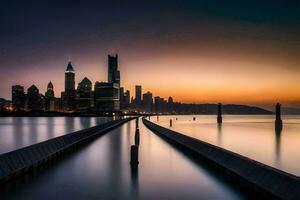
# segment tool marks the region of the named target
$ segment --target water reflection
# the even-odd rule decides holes
[[[71,117],[65,117],[65,124],[64,122],[65,126],[64,125],[65,129],[65,132],[70,132],[74,131],[75,126],[74,123],[75,118]]]
[[[114,135],[114,137],[109,137],[109,147],[107,153],[107,157],[109,162],[108,173],[110,177],[113,177],[107,181],[111,182],[110,183],[110,187],[115,186],[116,190],[115,192],[117,193],[121,193],[120,188],[122,188],[121,185],[123,181],[122,178],[123,178],[122,173],[123,169],[119,166],[121,166],[122,158],[122,138],[120,135],[121,133],[119,129],[118,128],[117,133],[119,135]]]
[[[12,189],[1,194],[1,197],[9,199],[38,199],[45,196],[49,199],[54,199],[58,197],[61,199],[242,199],[243,197],[236,191],[222,182],[211,174],[205,169],[191,160],[158,137],[140,123],[140,136],[139,157],[140,163],[137,169],[130,168],[130,145],[134,143],[135,122],[133,121],[118,128],[95,140],[60,162],[49,168],[46,173],[37,176],[16,189]],[[130,134],[130,140],[127,139]]]
[[[33,118],[29,118],[30,123],[29,124],[29,133],[30,133],[28,141],[31,141],[33,144],[38,142],[37,131],[38,126],[37,126],[33,124],[38,124],[38,119],[35,117],[31,117]]]
[[[298,155],[300,151],[300,115],[283,115],[284,127],[282,132],[275,132],[274,125],[274,116],[270,115],[223,115],[223,125],[218,127],[214,115],[198,115],[196,121],[191,121],[191,116],[179,116],[177,121],[173,125],[172,130],[178,131],[187,135],[224,148],[250,158],[287,172],[300,176],[300,158]],[[158,124],[169,128],[169,119],[178,116],[161,116]],[[153,121],[156,122],[155,118]]]
[[[48,136],[47,138],[53,138],[54,136],[54,119],[51,117],[47,120],[47,124]]]
[[[218,145],[221,146],[222,144],[222,124],[217,124],[218,128]]]
[[[24,135],[24,127],[22,126],[23,122],[23,118],[13,118],[12,124],[16,124],[13,127],[13,134],[14,146],[22,146],[23,142],[24,143],[23,139]]]
[[[276,130],[275,133],[275,158],[277,167],[280,167],[281,161],[281,132],[283,131],[279,130]]]
[[[138,169],[139,171],[138,166],[134,165],[131,165],[131,193],[132,199],[140,199],[138,198],[139,196],[139,179],[138,174],[138,172],[139,174]]]
[[[72,117],[0,117],[0,154],[3,153],[34,144],[35,143],[44,141],[48,139],[66,134],[72,132],[86,128],[104,123],[112,119],[108,117],[86,117],[82,118]]]

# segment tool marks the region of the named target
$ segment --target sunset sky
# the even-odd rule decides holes
[[[135,84],[141,84],[144,92],[151,91],[157,96],[167,97],[172,96],[177,101],[196,103],[239,103],[264,106],[269,106],[279,101],[286,106],[300,107],[300,4],[293,0],[254,0],[250,1],[226,0],[218,0],[202,1],[198,0],[130,1],[56,1],[2,0],[0,4],[0,97],[11,99],[11,85],[16,84],[24,85],[26,89],[33,83],[44,93],[48,82],[52,80],[57,97],[64,88],[64,71],[70,57],[76,71],[76,84],[86,76],[93,81],[107,81],[107,53],[119,53],[119,67],[121,71],[121,84],[133,94]]]

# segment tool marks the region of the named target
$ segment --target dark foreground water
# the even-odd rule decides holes
[[[171,118],[173,122],[171,129],[187,135],[227,149],[279,169],[296,175],[300,177],[300,116],[296,115],[288,115],[282,116],[283,120],[283,128],[282,132],[275,132],[274,121],[274,116],[270,115],[223,115],[223,123],[220,127],[216,122],[216,116],[212,115],[204,115],[192,116],[183,115],[179,116],[160,116],[158,122],[156,117],[152,117],[152,121],[170,129],[169,122]],[[195,122],[193,119],[195,117]]]
[[[112,119],[108,117],[0,117],[0,154],[14,150],[40,142],[47,140],[51,138],[63,135],[67,133],[73,132],[79,130],[104,123]]]
[[[10,188],[1,191],[1,199],[243,199],[243,196],[237,191],[212,174],[205,168],[191,160],[168,144],[150,131],[140,123],[141,141],[139,151],[140,164],[137,171],[132,171],[129,164],[130,153],[129,151],[134,138],[135,122],[131,121],[114,130],[92,142],[40,173],[21,181]]]

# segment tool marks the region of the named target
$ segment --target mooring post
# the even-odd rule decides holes
[[[282,130],[282,126],[281,111],[281,105],[282,104],[278,103],[276,105],[276,114],[275,125],[275,129],[276,131],[280,131]]]
[[[178,120],[177,116],[176,118],[176,122]]]
[[[135,145],[139,146],[140,142],[140,135],[138,127],[135,132]]]
[[[197,118],[193,117],[193,121],[197,120],[195,119]]]
[[[220,103],[218,103],[217,119],[217,123],[220,124],[222,124],[222,104]]]
[[[151,120],[150,115],[148,117],[149,120]]]
[[[170,119],[170,127],[172,127],[172,119]]]
[[[159,115],[157,115],[157,121],[159,121]]]
[[[136,121],[136,128],[140,127],[139,126],[139,118],[137,116]]]
[[[138,146],[136,145],[132,145],[131,148],[131,157],[130,164],[133,166],[137,166],[139,164],[138,157]]]

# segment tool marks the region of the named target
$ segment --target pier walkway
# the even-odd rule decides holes
[[[92,139],[98,137],[115,128],[127,122],[134,118],[128,118],[126,119],[121,119],[112,121],[93,127],[71,133],[42,142],[26,147],[0,155],[0,183],[3,183],[24,174],[29,171],[64,153],[69,151],[79,146],[79,145]]]
[[[248,158],[235,153],[213,145],[190,137],[163,127],[149,121],[144,118],[143,123],[152,131],[189,154],[204,161],[209,164],[239,186],[245,189],[263,197],[273,199],[300,199],[300,178],[298,177],[268,166]]]

